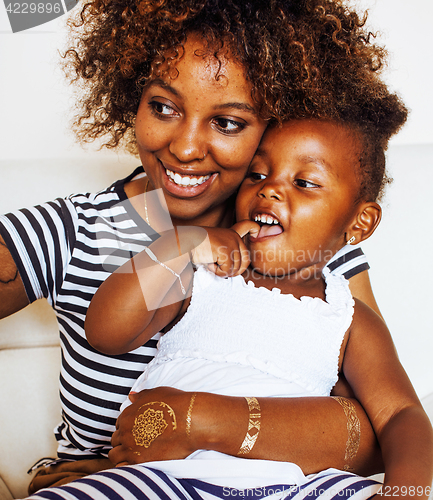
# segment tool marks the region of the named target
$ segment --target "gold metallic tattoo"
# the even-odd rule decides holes
[[[346,443],[346,447],[344,460],[345,460],[344,470],[347,471],[353,470],[348,463],[355,458],[358,451],[360,443],[361,433],[360,421],[357,415],[355,406],[349,399],[337,396],[332,398],[338,402],[342,407],[347,419],[347,424],[348,438]]]
[[[136,417],[132,431],[136,445],[148,448],[156,438],[160,436],[164,432],[168,425],[164,417],[164,408],[172,420],[172,426],[173,430],[176,430],[177,424],[174,410],[167,404],[160,401],[155,402],[150,402],[143,405],[139,408],[138,413],[146,406],[158,405],[161,409],[148,408],[141,413]]]
[[[192,414],[192,411],[195,400],[197,394],[195,393],[193,393],[191,397],[189,407],[187,412],[186,421],[186,433],[189,437],[190,436],[191,430]]]
[[[246,435],[238,453],[238,455],[244,455],[249,454],[255,444],[259,434],[261,425],[261,409],[258,400],[254,397],[245,397],[248,405],[249,411],[249,416],[248,429]],[[253,434],[249,432],[254,429],[257,431]]]

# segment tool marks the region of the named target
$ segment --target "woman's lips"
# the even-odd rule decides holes
[[[208,189],[216,177],[218,173],[203,175],[181,175],[168,169],[161,163],[161,167],[163,172],[163,180],[164,188],[171,194],[175,196],[184,198],[187,197],[194,197],[200,195]]]

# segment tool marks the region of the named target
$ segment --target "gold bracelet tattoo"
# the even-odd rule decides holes
[[[245,397],[248,405],[249,411],[249,416],[248,429],[244,440],[237,455],[244,455],[249,454],[255,444],[259,434],[261,425],[261,409],[258,400],[254,397]],[[253,434],[249,432],[254,429],[257,431]]]
[[[349,399],[337,396],[332,398],[338,402],[342,407],[347,419],[347,424],[348,438],[346,443],[346,447],[344,461],[345,459],[344,471],[354,470],[350,466],[349,462],[351,462],[355,457],[358,451],[360,443],[361,433],[360,422],[356,412],[356,409],[353,403]]]
[[[155,402],[150,402],[143,405],[139,408],[138,413],[145,407],[154,405],[158,405],[161,409],[148,408],[136,416],[132,432],[135,442],[137,446],[143,446],[147,448],[151,445],[154,440],[164,432],[168,425],[164,417],[164,408],[172,420],[172,426],[173,430],[176,430],[177,426],[174,410],[167,404],[160,401]]]
[[[192,411],[196,396],[196,393],[193,393],[191,397],[189,407],[187,412],[186,421],[186,433],[189,437],[190,436],[191,430],[192,414]]]

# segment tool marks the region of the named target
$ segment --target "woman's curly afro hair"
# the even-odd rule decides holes
[[[374,37],[365,27],[365,20],[341,0],[83,0],[83,6],[74,18],[69,19],[70,47],[64,54],[64,67],[70,79],[79,85],[80,93],[74,126],[79,139],[88,143],[99,137],[107,148],[123,146],[133,153],[136,148],[134,129],[135,119],[143,88],[152,78],[163,75],[162,67],[172,78],[176,76],[175,63],[182,54],[182,47],[189,33],[197,34],[206,42],[208,54],[218,57],[224,50],[243,66],[246,80],[252,85],[252,95],[262,116],[271,122],[306,117],[332,119],[356,124],[359,130],[374,136],[383,149],[391,135],[397,131],[406,118],[406,110],[397,97],[389,92],[377,75],[385,61],[386,51],[374,42]]]

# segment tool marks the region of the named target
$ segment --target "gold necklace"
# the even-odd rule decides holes
[[[145,219],[146,223],[150,226],[149,218],[148,216],[147,197],[147,192],[149,184],[149,178],[147,177],[144,193],[144,205]]]

